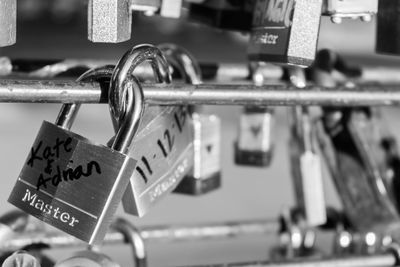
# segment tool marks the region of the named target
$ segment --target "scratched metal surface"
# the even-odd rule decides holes
[[[168,197],[143,218],[139,219],[124,214],[120,205],[118,215],[125,217],[138,226],[155,224],[200,222],[258,218],[275,218],[283,207],[293,205],[293,193],[288,164],[288,148],[287,114],[284,108],[278,108],[276,126],[274,130],[275,147],[273,163],[270,168],[264,169],[234,166],[233,161],[233,144],[236,138],[237,125],[240,109],[236,107],[213,107],[206,110],[220,114],[222,121],[222,144],[223,188],[208,195],[196,198],[180,195],[172,195]],[[98,58],[115,59],[134,44],[147,43],[176,42],[191,51],[202,61],[213,61],[217,59],[227,62],[245,61],[245,50],[244,37],[240,35],[232,35],[193,26],[172,31],[175,21],[163,21],[157,20],[158,24],[146,24],[149,20],[134,19],[133,39],[126,43],[115,45],[91,44],[86,39],[86,20],[81,18],[72,25],[64,24],[51,25],[47,22],[32,22],[19,25],[17,45],[8,48],[0,49],[0,56],[39,58]],[[60,106],[51,104],[0,104],[0,169],[2,174],[0,192],[0,213],[13,208],[6,201],[39,128],[43,120],[55,121]],[[249,261],[266,259],[271,245],[277,241],[276,236],[261,236],[235,241],[212,241],[193,244],[157,244],[148,247],[150,266],[165,266],[212,263],[228,261]],[[346,22],[342,25],[332,25],[324,18],[321,29],[320,47],[326,47],[349,53],[367,53],[373,56],[374,32],[374,24],[362,24],[358,22]],[[96,142],[106,142],[113,133],[107,107],[103,105],[83,105],[73,129]],[[124,266],[131,266],[131,252],[127,246],[105,247],[104,251]],[[328,205],[339,206],[339,202],[330,180],[325,174],[324,181]],[[365,61],[363,56],[356,56],[359,62],[373,63],[381,61],[397,64],[398,60],[386,57],[374,57],[374,60]],[[58,259],[66,258],[71,251],[54,251],[49,254]],[[392,108],[389,113],[391,119],[395,118],[398,111]],[[392,129],[400,129],[397,120],[393,120]],[[230,44],[227,50],[226,42]]]

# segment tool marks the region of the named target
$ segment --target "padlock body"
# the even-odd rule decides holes
[[[219,188],[221,184],[221,161],[220,157],[221,141],[221,124],[220,120],[217,116],[197,113],[193,113],[192,115],[194,131],[194,164],[192,169],[188,175],[183,179],[174,192],[192,195],[199,195],[204,194]]]
[[[377,22],[376,50],[377,53],[397,55],[400,55],[400,18],[399,14],[400,8],[400,2],[391,0],[380,0],[378,5]]]
[[[268,108],[246,107],[244,111],[240,116],[238,141],[235,144],[235,163],[239,165],[264,166],[269,166],[272,156],[272,143],[273,111]]]
[[[134,149],[131,151],[130,156],[139,160],[132,176],[131,181],[123,197],[123,206],[125,211],[130,214],[138,216],[143,216],[153,206],[174,190],[180,182],[189,172],[193,166],[194,151],[193,148],[193,126],[186,107],[158,106],[147,107],[137,134],[136,135],[133,144]]]
[[[249,32],[251,28],[252,16],[255,0],[242,0],[238,1],[220,0],[208,0],[198,4],[194,3],[190,4],[189,12],[190,19],[203,23],[210,26],[226,30],[229,30],[245,32]]]
[[[45,121],[42,126],[8,200],[12,204],[39,219],[90,244],[97,244],[102,241],[134,170],[136,161],[127,156],[102,145],[95,145],[85,138],[55,125]]]
[[[321,16],[322,0],[257,0],[255,5],[248,54],[250,60],[255,61],[259,61],[272,62],[282,64],[289,64],[301,66],[310,66],[314,60],[316,52]]]

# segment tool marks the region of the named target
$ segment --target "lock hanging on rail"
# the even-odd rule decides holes
[[[128,97],[126,108],[120,118],[118,131],[112,145],[108,147],[95,144],[83,137],[69,130],[78,112],[80,105],[76,104],[64,104],[55,124],[44,121],[22,170],[8,200],[12,204],[41,220],[92,245],[99,244],[103,239],[135,169],[136,161],[127,155],[129,149],[143,113],[144,105],[143,93],[140,85],[136,80],[130,79],[127,93]],[[90,71],[81,76],[80,80],[91,80],[95,79]],[[122,89],[118,87],[111,87],[110,92]]]
[[[304,219],[307,223],[309,227],[313,227],[325,224],[327,219],[322,177],[322,164],[321,159],[316,150],[317,141],[315,128],[308,107],[301,107],[297,106],[292,109],[293,113],[292,118],[293,122],[291,126],[291,135],[289,143],[291,170],[294,189],[298,207],[304,212]],[[297,88],[304,88],[306,85],[306,79],[304,70],[297,67],[288,67],[289,80]]]
[[[194,139],[194,150],[193,167],[191,170],[180,183],[174,192],[192,195],[201,195],[210,192],[219,188],[221,184],[221,166],[220,162],[221,140],[221,123],[219,118],[215,115],[206,114],[201,112],[201,107],[197,106],[189,106],[193,125]],[[188,84],[201,84],[201,73],[200,66],[191,54],[183,48],[171,44],[159,45],[159,47],[162,51],[172,66],[173,66]]]
[[[302,66],[310,66],[314,60],[317,46],[321,16],[322,4],[322,0],[286,0],[282,1],[274,0],[257,0],[255,5],[250,40],[248,50],[248,56],[250,61],[261,61]]]
[[[193,166],[193,126],[186,106],[146,106],[145,111],[133,143],[134,148],[129,155],[134,158],[138,158],[138,162],[122,201],[125,212],[140,217],[146,214],[154,205],[162,200],[177,187],[180,182],[189,172]],[[171,83],[169,64],[160,50],[152,45],[141,45],[135,47],[120,60],[120,64],[126,68],[120,69],[121,77],[114,77],[111,81],[112,88],[122,86],[124,73],[132,73],[136,67],[148,60],[154,71],[156,82]],[[124,95],[114,90],[115,94],[110,94],[111,112],[115,129],[119,128],[118,123],[120,115],[120,110],[123,110],[123,103]]]
[[[273,155],[273,144],[272,140],[273,122],[273,109],[269,107],[249,106],[245,106],[240,116],[238,135],[238,139],[234,145],[234,155],[235,163],[239,165],[245,165],[262,167],[269,166]],[[252,79],[255,84],[259,86],[264,84],[264,75],[260,69],[260,63],[250,65]]]

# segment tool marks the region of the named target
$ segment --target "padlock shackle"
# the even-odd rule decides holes
[[[162,44],[157,47],[162,51],[164,55],[167,59],[170,64],[177,69],[182,77],[185,81],[185,82],[190,84],[197,85],[202,83],[202,74],[199,62],[195,58],[194,56],[185,49],[181,47],[174,44],[170,44]]]
[[[82,104],[63,104],[56,120],[55,124],[61,128],[69,130],[74,122],[80,108]],[[83,81],[87,82],[97,80],[104,77],[108,77],[112,75],[112,71],[111,67],[107,65],[103,67],[91,69],[81,75],[76,81]],[[111,73],[109,72],[111,68]]]
[[[120,121],[125,109],[124,105],[126,92],[126,81],[132,76],[135,69],[141,64],[147,61],[149,62],[154,72],[156,83],[171,83],[171,74],[168,63],[161,51],[155,46],[148,44],[144,44],[136,46],[127,52],[120,60],[116,66],[114,72],[119,74],[117,75],[113,75],[111,79],[109,94],[110,110],[112,118],[116,121]]]
[[[125,242],[129,243],[132,249],[133,257],[136,267],[147,267],[147,254],[145,244],[139,230],[132,224],[126,220],[122,218],[118,218],[113,224],[113,228],[118,231],[124,236]]]

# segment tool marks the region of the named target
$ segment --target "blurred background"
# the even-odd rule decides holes
[[[246,62],[246,49],[248,36],[238,33],[224,32],[187,21],[145,16],[134,12],[131,40],[120,44],[93,44],[87,40],[87,18],[85,1],[77,0],[46,1],[42,0],[18,0],[18,20],[17,43],[13,46],[0,49],[0,57],[46,59],[80,58],[117,60],[127,50],[135,45],[144,43],[157,44],[168,42],[177,44],[187,49],[201,62]],[[223,168],[221,189],[202,197],[191,197],[180,195],[171,195],[149,212],[145,217],[140,219],[124,214],[121,207],[118,212],[118,216],[124,216],[137,226],[182,223],[217,222],[229,220],[263,219],[267,218],[276,219],[283,208],[293,206],[294,202],[293,192],[288,163],[288,122],[286,108],[278,107],[273,133],[274,145],[274,156],[272,165],[268,168],[240,167],[234,165],[233,154],[233,144],[237,136],[238,120],[241,108],[237,107],[207,107],[206,112],[219,114],[222,121],[222,158]],[[6,200],[14,184],[43,119],[54,122],[61,105],[47,104],[8,104],[0,103],[0,167],[2,180],[0,190],[0,214],[13,208]],[[274,235],[253,237],[240,240],[202,242],[194,244],[148,244],[150,266],[164,266],[213,263],[228,261],[250,261],[267,259],[270,247],[278,240]],[[342,24],[334,24],[327,18],[323,18],[320,30],[319,47],[332,49],[344,55],[350,64],[394,65],[400,62],[397,58],[374,54],[375,38],[375,21],[365,23],[358,21],[344,20]],[[83,105],[73,130],[97,142],[105,143],[113,134],[111,122],[106,105]],[[104,247],[107,253],[124,266],[132,265],[130,251],[127,246]],[[340,207],[340,203],[333,187],[329,176],[325,173],[324,180],[326,202],[331,206]],[[391,124],[392,130],[400,132],[395,118],[397,110],[388,108],[385,113],[394,120]],[[49,254],[58,259],[67,257],[70,251],[53,251]],[[325,244],[324,249],[329,250],[329,244]]]

